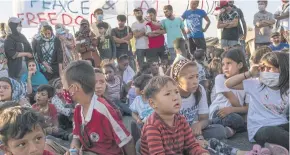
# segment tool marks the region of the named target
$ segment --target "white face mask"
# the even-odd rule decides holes
[[[258,5],[258,9],[261,11],[264,11],[266,7],[266,5]]]
[[[18,26],[17,29],[17,30],[20,34],[22,30],[22,27]]]
[[[260,82],[264,84],[269,87],[274,87],[279,85],[279,81],[280,73],[266,72],[260,72]]]

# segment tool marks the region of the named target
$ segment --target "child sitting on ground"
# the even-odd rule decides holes
[[[12,107],[4,110],[0,115],[0,134],[1,148],[6,154],[15,155],[54,155],[50,152],[45,149],[45,134],[44,129],[46,124],[43,116],[33,110],[32,109],[18,106]]]
[[[188,55],[187,53],[186,46],[186,41],[182,38],[177,38],[174,42],[174,49],[176,53],[176,57],[173,62],[173,64],[180,60],[181,59],[186,59]]]
[[[115,110],[102,98],[97,96],[95,92],[96,79],[94,69],[87,62],[83,61],[75,61],[70,63],[64,71],[62,81],[64,89],[66,89],[72,97],[73,101],[80,103],[75,107],[74,118],[74,124],[73,133],[74,137],[71,144],[71,148],[77,149],[78,154],[85,153],[87,152],[96,154],[117,155],[121,155],[126,154],[135,155],[134,144],[132,140],[132,137],[123,124]]]
[[[265,46],[261,46],[263,47],[260,47],[254,52],[252,54],[249,61],[250,61],[250,65],[253,66],[251,65],[259,64],[260,61],[264,54],[265,55],[267,53],[273,52],[272,51],[269,47]]]
[[[113,108],[115,109],[118,114],[120,119],[122,119],[122,114],[119,107],[116,105],[114,101],[112,101],[112,99],[106,95],[107,93],[106,94],[107,89],[105,77],[104,73],[99,69],[95,68],[94,70],[96,78],[95,94],[100,97],[103,97],[112,107]]]
[[[135,98],[133,102],[130,106],[130,108],[132,112],[132,116],[135,121],[134,120],[131,124],[131,130],[135,143],[140,137],[141,129],[147,118],[152,114],[153,110],[150,106],[146,100],[144,96],[144,89],[145,87],[149,82],[152,77],[152,76],[147,74],[143,74],[135,79],[134,81],[135,91],[138,96]]]
[[[181,99],[176,82],[169,77],[163,76],[164,77],[159,76],[153,77],[145,88],[144,93],[145,97],[148,101],[150,105],[154,110],[153,114],[151,114],[144,125],[142,129],[141,144],[141,155],[166,154],[181,154],[186,153],[192,155],[209,155],[208,151],[202,148],[196,140],[191,129],[184,116],[180,115],[179,113],[181,105]]]
[[[45,118],[45,122],[48,127],[45,128],[45,130],[47,134],[55,137],[60,138],[64,140],[69,140],[69,138],[71,138],[69,133],[60,128],[59,129],[58,115],[57,111],[54,105],[50,103],[51,101],[51,99],[54,95],[54,88],[48,85],[42,85],[38,87],[35,98],[36,102],[36,103],[32,105],[32,108],[41,113]]]
[[[279,32],[273,32],[271,35],[271,40],[272,44],[268,46],[270,47],[268,48],[271,48],[273,52],[280,52],[284,49],[288,49],[289,51],[289,44],[287,43],[281,43],[281,37]]]

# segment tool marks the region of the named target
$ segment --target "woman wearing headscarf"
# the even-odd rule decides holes
[[[32,46],[32,47],[34,54],[35,58],[37,58],[36,53],[36,47],[37,43],[36,45],[37,41],[39,41],[41,38],[41,28],[44,26],[49,25],[48,22],[44,21],[42,21],[38,26],[38,30],[37,34],[35,34],[32,40],[32,44],[31,42]]]
[[[95,35],[90,29],[89,21],[85,19],[84,18],[81,22],[81,25],[79,30],[76,34],[76,51],[81,54],[81,56],[82,60],[86,60],[91,58],[93,59],[95,64],[93,64],[93,66],[98,67],[100,67],[100,62],[101,62],[99,54],[97,52],[97,40]]]
[[[63,70],[71,61],[76,60],[78,60],[75,53],[74,52],[75,44],[73,35],[69,33],[67,29],[65,29],[64,25],[60,24],[56,24],[55,28],[56,36],[56,37],[60,39],[63,52]]]
[[[41,28],[41,37],[39,41],[37,41],[36,46],[36,50],[38,61],[40,65],[41,71],[44,75],[48,81],[56,78],[60,77],[60,73],[62,72],[63,56],[63,51],[61,46],[61,42],[58,38],[54,36],[53,31],[51,26],[47,25]]]
[[[25,36],[21,33],[22,26],[21,25],[21,19],[14,17],[13,17],[9,19],[8,23],[10,31],[10,33],[7,37],[4,43],[4,47],[5,53],[7,57],[8,63],[8,69],[9,77],[16,79],[19,79],[22,74],[26,71],[26,63],[24,58],[26,57],[31,58],[33,57],[32,53],[32,49],[28,41]]]
[[[25,97],[26,97],[26,89],[27,91],[25,84],[21,82],[19,82],[11,78],[5,77],[1,77],[0,80],[0,87],[4,88],[6,89],[0,89],[0,104],[5,102],[8,101],[13,101],[19,103],[20,106],[29,107],[31,107],[30,103],[29,103]]]
[[[35,61],[34,59],[30,59],[29,61],[28,59],[28,71],[21,76],[21,82],[26,83],[27,83],[27,87],[31,90],[27,90],[27,92],[28,94],[35,93],[37,89],[40,85],[48,84],[48,82],[44,75],[40,72],[40,69],[38,65]]]

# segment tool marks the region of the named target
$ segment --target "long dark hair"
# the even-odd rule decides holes
[[[265,61],[270,64],[279,69],[280,72],[279,83],[280,94],[283,100],[283,96],[284,94],[285,96],[289,89],[289,53],[273,52],[265,54],[262,58],[261,61]]]
[[[239,71],[239,73],[242,73],[248,71],[247,65],[246,62],[244,55],[240,49],[238,48],[233,48],[223,54],[223,58],[227,58],[232,60],[236,62],[237,64],[242,63],[243,65],[243,66]]]

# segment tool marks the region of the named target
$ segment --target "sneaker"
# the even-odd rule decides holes
[[[289,153],[287,149],[281,146],[276,144],[266,143],[265,144],[265,148],[267,148],[271,151],[272,155],[289,155]]]

